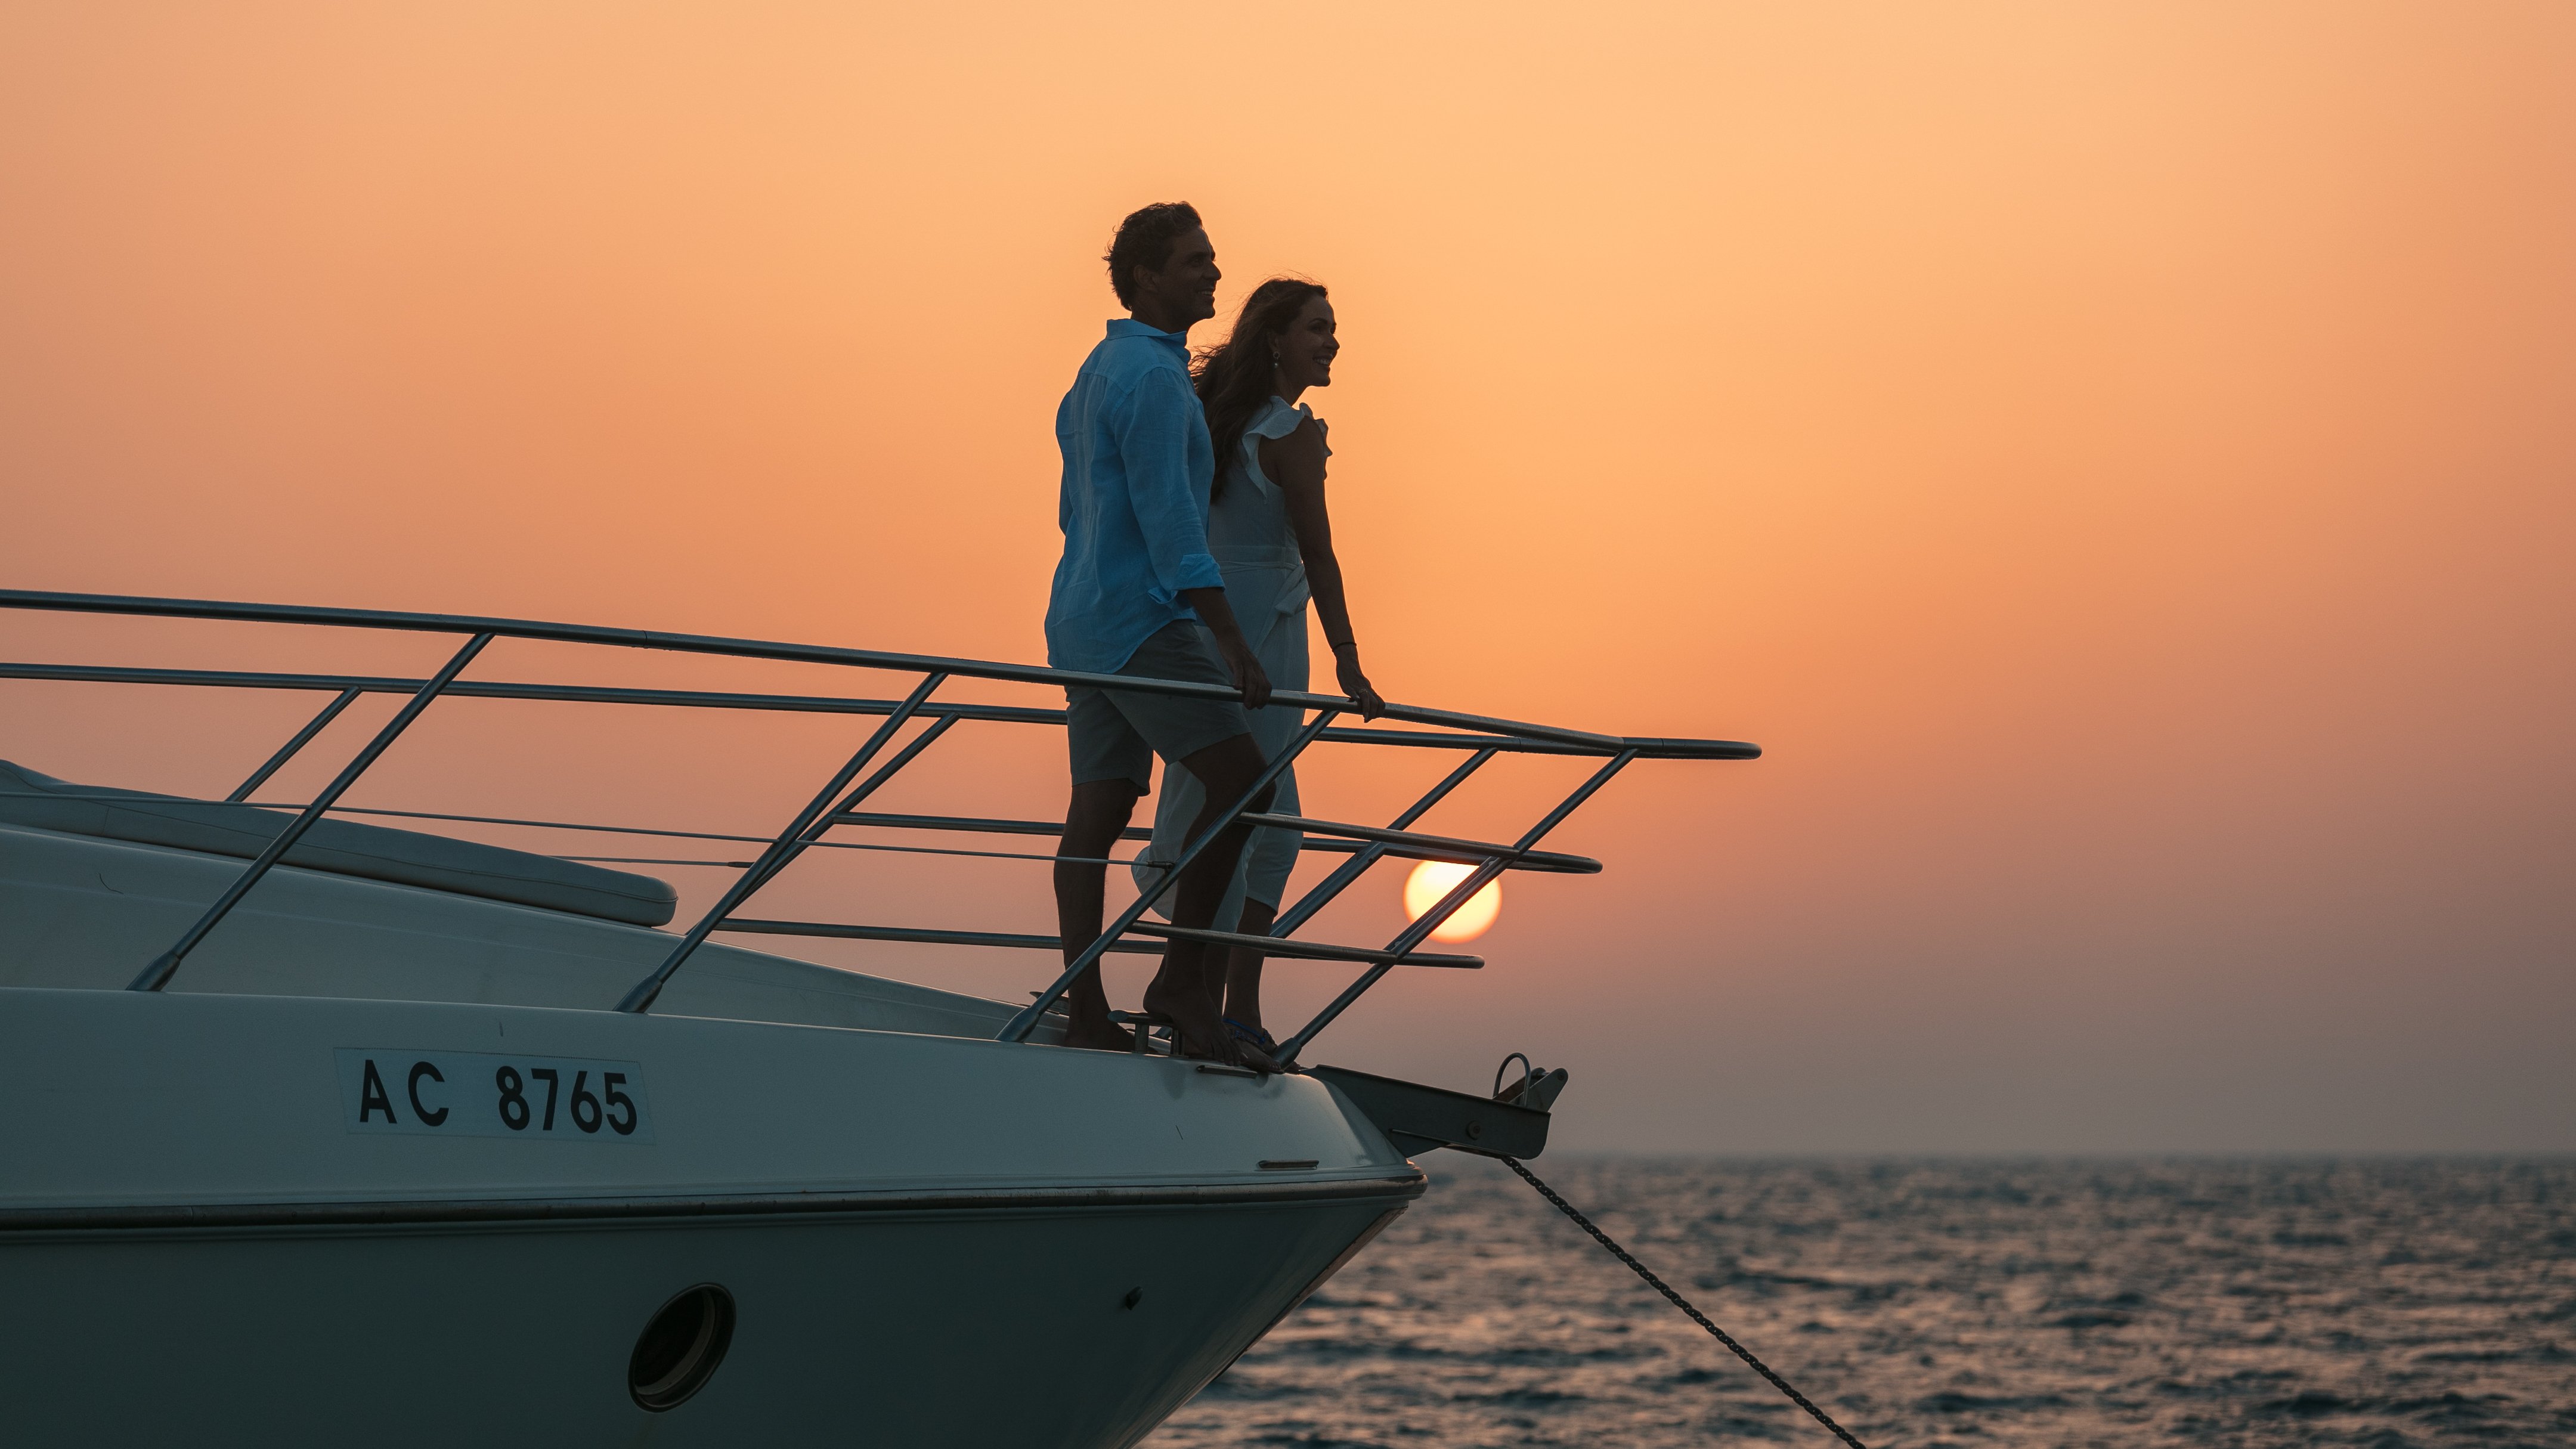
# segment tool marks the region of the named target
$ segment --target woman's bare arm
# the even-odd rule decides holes
[[[1279,484],[1304,564],[1312,597],[1334,656],[1337,680],[1344,695],[1358,702],[1363,719],[1374,719],[1385,707],[1362,669],[1348,608],[1342,570],[1333,548],[1325,485],[1327,455],[1320,426],[1310,418],[1284,438],[1263,441],[1258,452],[1264,474]]]

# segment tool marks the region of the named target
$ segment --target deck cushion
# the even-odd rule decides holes
[[[676,896],[672,886],[656,878],[420,832],[325,819],[316,822],[284,856],[283,863],[306,869],[393,882],[647,926],[664,925],[674,915]],[[74,784],[0,760],[0,821],[47,830],[129,841],[243,858],[256,857],[293,816],[257,807]]]

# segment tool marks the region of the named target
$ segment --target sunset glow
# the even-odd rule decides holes
[[[1473,867],[1451,862],[1423,861],[1407,877],[1403,894],[1407,919],[1418,920],[1470,874]],[[1431,933],[1433,941],[1461,942],[1475,939],[1486,932],[1498,917],[1500,906],[1500,884],[1498,880],[1487,885]]]

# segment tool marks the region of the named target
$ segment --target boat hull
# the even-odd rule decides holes
[[[1117,1445],[1133,1443],[1216,1374],[1423,1188],[1420,1174],[1320,1082],[1200,1072],[1190,1063],[892,1033],[499,1006],[0,989],[0,1159],[0,1397],[38,1443],[452,1443],[497,1437],[528,1443]],[[525,1127],[446,1137],[418,1121],[423,1104],[465,1128],[494,1092],[460,1062],[625,1062],[642,1085],[638,1133],[544,1131],[533,1103]],[[668,1411],[646,1410],[630,1390],[630,1355],[659,1306],[699,1283],[721,1284],[737,1308],[730,1348],[704,1388]],[[378,1068],[387,1103],[351,1086],[350,1053]],[[415,1059],[449,1067],[436,1079],[409,1081]]]
[[[284,1442],[815,1445],[1129,1445],[1143,1436],[1225,1366],[1404,1197],[1391,1194],[1316,1201],[893,1209],[851,1214],[22,1233],[0,1250],[10,1419],[52,1443],[274,1444]],[[674,1292],[700,1282],[724,1285],[739,1314],[727,1355],[700,1392],[667,1413],[646,1412],[629,1393],[629,1358],[641,1328]]]

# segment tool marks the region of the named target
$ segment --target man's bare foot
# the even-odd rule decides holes
[[[1105,1008],[1097,1015],[1076,1009],[1070,1013],[1063,1044],[1070,1047],[1130,1053],[1135,1050],[1135,1039],[1129,1030],[1108,1018]]]
[[[1234,1041],[1207,995],[1200,972],[1194,966],[1177,969],[1169,959],[1146,989],[1143,1000],[1144,1009],[1169,1016],[1173,1022],[1175,1055],[1230,1064],[1242,1061],[1240,1046]]]

